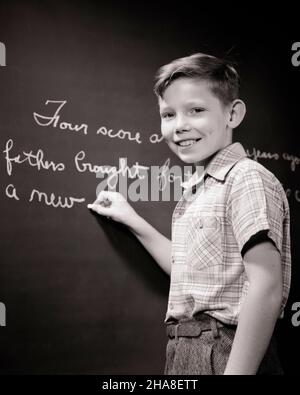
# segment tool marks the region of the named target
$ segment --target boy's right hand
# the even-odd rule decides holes
[[[101,191],[96,199],[93,204],[88,204],[87,207],[97,213],[97,214],[105,216],[113,220],[124,224],[125,225],[130,226],[130,224],[134,219],[138,215],[122,194],[118,192],[106,191]]]

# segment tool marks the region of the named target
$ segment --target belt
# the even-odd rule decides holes
[[[224,326],[223,324],[214,318],[209,316],[205,314],[201,314],[201,315],[192,319],[184,320],[173,322],[167,323],[166,331],[169,338],[173,338],[178,339],[178,337],[196,337],[200,336],[202,332],[211,331],[213,332],[213,337],[219,337],[218,329]]]

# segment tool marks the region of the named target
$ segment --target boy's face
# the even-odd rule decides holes
[[[232,129],[227,125],[230,118],[230,108],[225,107],[221,101],[214,95],[206,81],[194,78],[181,77],[175,80],[165,91],[163,97],[159,99],[159,106],[161,117],[161,131],[164,138],[173,152],[185,163],[193,163],[199,165],[206,166],[212,156],[221,149],[232,143]]]

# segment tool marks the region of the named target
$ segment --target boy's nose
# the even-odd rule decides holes
[[[179,116],[178,115],[175,129],[176,127],[175,132],[178,133],[179,133],[191,130],[190,129],[190,126],[185,117]]]

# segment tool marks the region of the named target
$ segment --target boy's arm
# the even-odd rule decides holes
[[[141,217],[137,215],[128,227],[137,238],[147,250],[155,260],[158,264],[166,273],[170,275],[171,271],[171,241],[159,232],[151,225]]]
[[[136,213],[136,212],[127,201],[123,195],[117,192],[107,191],[101,191],[94,203],[87,206],[89,208],[100,215],[106,216],[113,220],[121,223],[127,226],[138,239],[151,255],[162,269],[169,275],[171,271],[171,241],[159,232],[152,226]]]
[[[244,256],[244,264],[249,283],[249,289],[243,303],[232,348],[224,374],[227,375],[242,374],[256,374],[257,371],[269,344],[280,310],[283,292],[281,258],[280,254],[272,242],[266,241],[254,246],[247,251]]]

